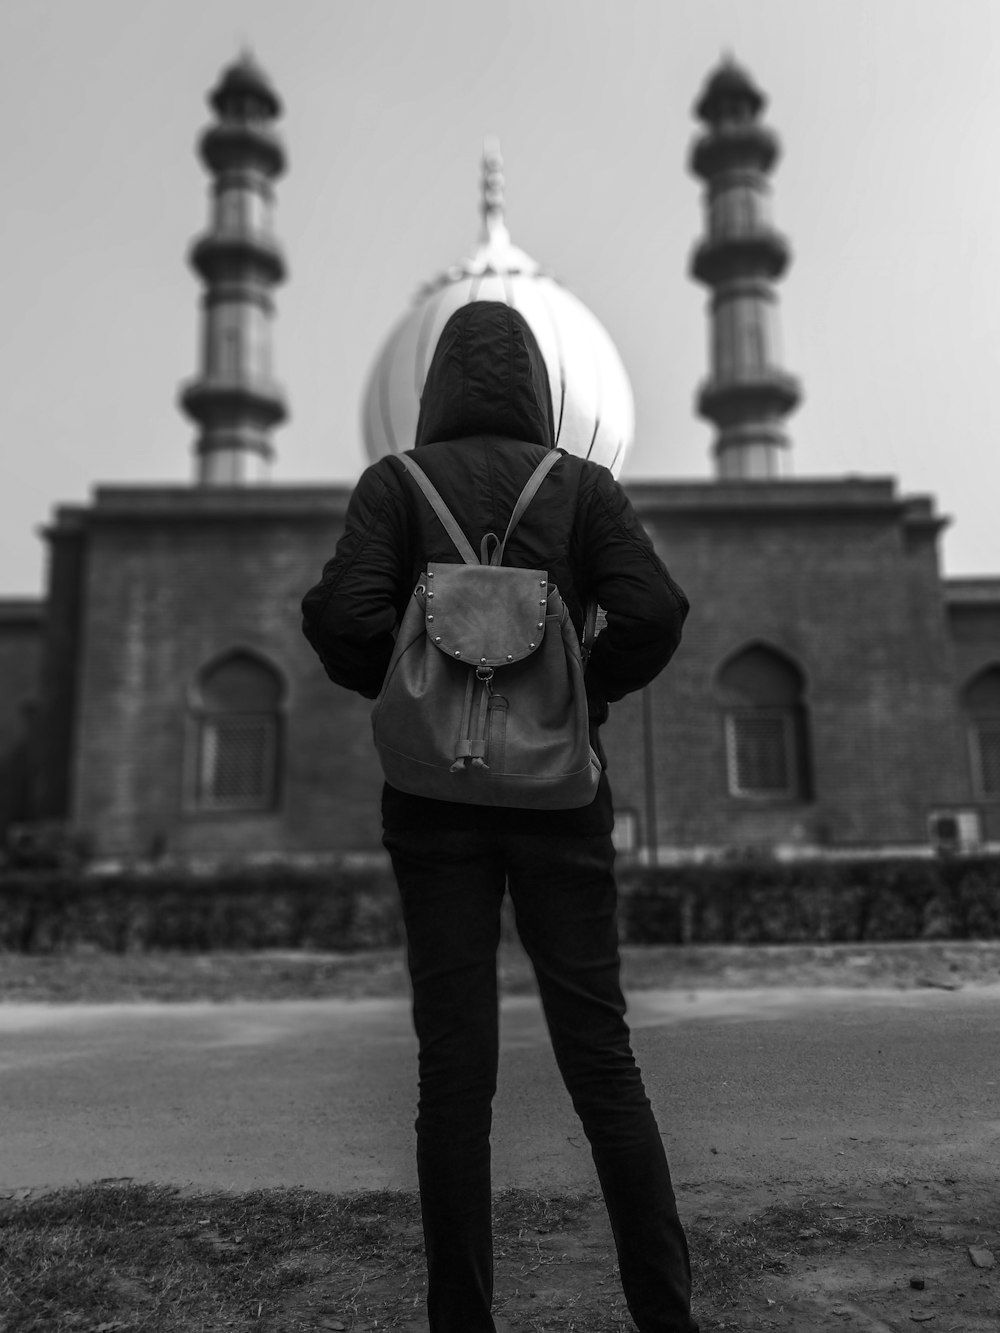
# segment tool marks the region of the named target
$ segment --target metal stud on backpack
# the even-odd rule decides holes
[[[373,734],[387,782],[400,790],[433,798],[484,805],[553,809],[586,806],[595,797],[601,765],[590,745],[583,651],[564,602],[544,570],[512,568],[501,564],[509,537],[560,454],[553,450],[538,466],[519,497],[502,541],[492,532],[482,540],[480,559],[429,479],[410,456],[398,458],[438,516],[463,559],[463,564],[432,562],[418,582],[405,612],[382,689],[372,713]]]

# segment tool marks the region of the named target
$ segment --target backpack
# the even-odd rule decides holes
[[[483,538],[480,560],[430,480],[410,457],[397,457],[405,472],[419,485],[465,563],[430,562],[416,586],[403,616],[382,689],[372,711],[373,736],[387,783],[401,791],[442,800],[490,806],[559,809],[587,806],[596,795],[602,765],[590,745],[584,656],[566,605],[545,571],[502,566],[506,543],[545,477],[562,455],[553,449],[536,469],[518,498],[502,542],[491,532]],[[596,619],[596,603],[588,609],[584,645],[588,653]]]

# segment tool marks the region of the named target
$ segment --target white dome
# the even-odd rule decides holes
[[[396,325],[375,362],[364,393],[362,425],[365,448],[370,460],[413,447],[421,392],[440,333],[450,316],[463,305],[478,300],[501,301],[519,310],[533,331],[546,363],[552,393],[556,443],[567,452],[592,459],[618,475],[634,435],[634,400],[627,373],[611,337],[587,307],[512,243],[503,219],[501,160],[497,151],[488,149],[484,156],[483,238],[474,256],[451,268],[421,290],[410,312]]]

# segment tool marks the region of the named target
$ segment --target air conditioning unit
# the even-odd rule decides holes
[[[945,853],[973,850],[980,845],[981,839],[980,813],[976,810],[951,809],[931,812],[928,816],[928,833],[931,844],[937,851]]]
[[[632,856],[638,851],[638,818],[635,811],[627,809],[616,809],[614,813],[614,826],[612,834],[612,839],[616,852],[624,856]]]

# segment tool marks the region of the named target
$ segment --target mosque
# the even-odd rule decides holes
[[[708,78],[694,108],[699,125],[688,166],[704,187],[705,229],[691,256],[691,276],[709,290],[710,362],[696,408],[714,426],[714,475],[698,480],[627,480],[628,495],[694,606],[684,643],[668,671],[644,691],[614,706],[606,732],[620,852],[645,862],[747,851],[792,855],[1000,847],[1000,578],[942,578],[937,541],[944,525],[930,496],[900,495],[891,477],[790,477],[785,421],[801,397],[798,382],[779,364],[776,285],[788,265],[788,244],[770,220],[770,182],[779,143],[762,118],[766,99],[743,69],[727,59]],[[273,433],[288,409],[272,370],[272,299],[286,266],[271,220],[286,153],[274,127],[282,102],[261,68],[247,55],[225,70],[208,98],[214,115],[199,144],[212,189],[212,219],[188,256],[203,286],[201,367],[179,396],[198,433],[193,485],[98,487],[89,504],[57,506],[49,527],[46,597],[0,601],[0,821],[11,840],[69,831],[101,858],[144,860],[367,853],[379,848],[379,771],[371,745],[368,704],[331,686],[300,632],[300,598],[334,548],[351,488],[270,483]],[[375,360],[362,407],[368,457],[407,448],[415,426],[420,385],[443,322],[464,301],[499,298],[518,307],[535,330],[549,369],[560,446],[619,471],[634,432],[632,391],[618,352],[593,313],[512,242],[504,220],[502,163],[492,146],[484,156],[481,239],[475,253],[424,287]]]

